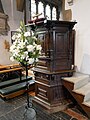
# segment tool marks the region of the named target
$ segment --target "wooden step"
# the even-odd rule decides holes
[[[63,84],[66,88],[71,94],[82,108],[86,113],[90,119],[90,80],[89,75],[83,75],[77,74],[79,75],[73,75],[75,76],[68,78],[70,77],[63,78]]]
[[[81,87],[85,85],[89,82],[90,79],[88,75],[84,75],[80,76],[66,77],[62,78],[63,80],[64,82],[65,80],[64,85],[66,81],[67,84],[71,85],[70,86],[71,91],[72,89],[76,89]]]
[[[90,100],[89,100],[87,101],[86,101],[82,103],[82,107],[90,119]]]
[[[73,90],[72,92],[74,92],[83,96],[84,96],[84,100],[82,101],[86,101],[90,99],[90,82],[87,83],[89,84],[87,84],[82,87],[78,89]]]
[[[90,107],[90,99],[82,103],[84,105]]]

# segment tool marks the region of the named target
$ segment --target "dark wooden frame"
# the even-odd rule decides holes
[[[15,42],[14,41],[13,39],[12,41],[12,36],[18,31],[11,31],[11,43]]]
[[[36,6],[36,14],[38,14],[38,3],[41,2],[43,3],[44,11],[44,16],[46,16],[46,5],[48,4],[50,6],[51,14],[51,21],[52,19],[52,8],[55,7],[56,9],[56,19],[59,20],[60,12],[61,5],[61,1],[59,2],[57,3],[59,4],[55,4],[51,2],[52,3],[45,1],[41,0],[37,1],[39,0],[35,0]],[[29,0],[30,4],[29,2],[30,6],[29,4],[30,16],[30,21],[31,19],[31,0]]]

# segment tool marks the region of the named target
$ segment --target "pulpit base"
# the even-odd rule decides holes
[[[46,102],[39,98],[35,96],[32,102],[33,102],[34,106],[36,105],[40,105],[38,106],[42,107],[43,110],[50,114],[53,113],[60,111],[62,111],[66,109],[69,103],[66,101],[64,99],[62,103],[61,101],[58,103],[51,104]]]

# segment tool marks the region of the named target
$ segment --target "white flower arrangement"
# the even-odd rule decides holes
[[[24,23],[22,21],[20,24],[20,28],[16,30],[18,31],[12,36],[12,40],[14,41],[10,48],[11,55],[10,60],[13,61],[15,60],[19,62],[19,63],[23,63],[25,65],[27,61],[27,65],[33,65],[33,64],[38,62],[38,57],[40,56],[42,48],[40,42],[32,32],[33,31],[28,31]]]

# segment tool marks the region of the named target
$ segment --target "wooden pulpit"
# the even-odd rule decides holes
[[[62,102],[65,98],[65,94],[61,78],[64,76],[72,76],[74,70],[72,69],[72,65],[74,65],[74,35],[73,28],[76,23],[77,22],[61,21],[55,21],[47,20],[39,24],[38,22],[36,32],[39,39],[40,39],[42,46],[42,54],[39,58],[39,61],[36,67],[33,69],[35,73],[35,97],[33,101],[35,103],[40,105],[44,108],[50,112],[54,110],[56,108],[61,105],[61,100]]]

